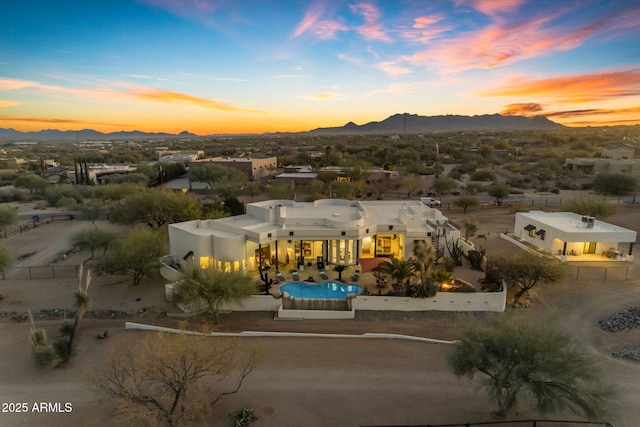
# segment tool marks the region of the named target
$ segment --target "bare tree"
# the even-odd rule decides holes
[[[225,395],[237,393],[246,377],[255,370],[261,359],[261,351],[256,347],[241,350],[235,341],[229,338],[213,337],[200,333],[183,333],[175,334],[157,332],[149,334],[141,340],[139,336],[128,336],[124,343],[115,341],[106,359],[106,369],[94,382],[107,398],[114,399],[120,413],[131,421],[146,422],[151,424],[172,426],[189,425],[207,418],[213,406]]]

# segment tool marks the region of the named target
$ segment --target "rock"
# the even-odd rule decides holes
[[[640,327],[640,306],[635,306],[607,317],[597,322],[596,325],[603,330],[610,332],[622,332]]]

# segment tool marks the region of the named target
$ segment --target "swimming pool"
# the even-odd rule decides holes
[[[359,285],[352,285],[331,281],[324,282],[315,284],[303,282],[291,282],[280,286],[279,290],[282,293],[287,292],[291,298],[310,298],[333,299],[346,299],[348,294],[358,294],[362,292],[363,287]]]

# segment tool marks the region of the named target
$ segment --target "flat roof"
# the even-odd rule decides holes
[[[555,212],[531,211],[524,213],[517,213],[517,215],[535,220],[541,223],[547,224],[548,226],[568,232],[574,231],[583,233],[610,232],[629,232],[636,233],[635,231],[596,219],[594,220],[592,228],[587,228],[585,223],[582,219],[586,216],[570,212]]]

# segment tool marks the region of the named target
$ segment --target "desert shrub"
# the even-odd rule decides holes
[[[235,420],[235,427],[244,427],[248,426],[257,420],[258,418],[252,409],[245,407],[241,408],[241,409],[230,414]]]
[[[470,250],[464,255],[471,265],[471,267],[480,270],[482,269],[482,265],[486,252],[486,250],[481,247],[477,249]]]

